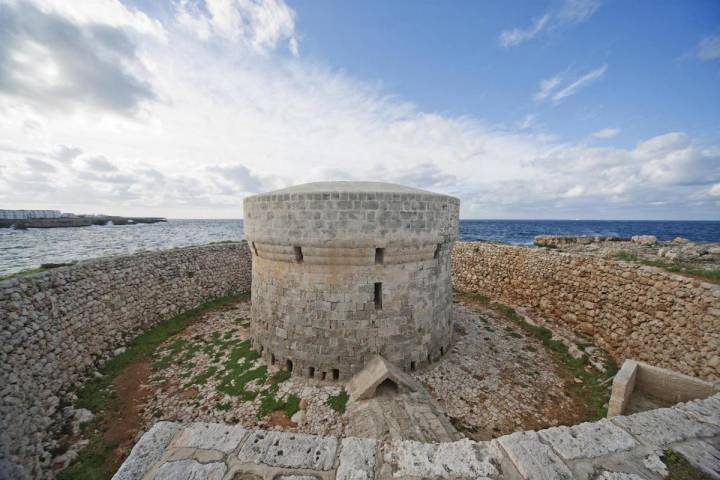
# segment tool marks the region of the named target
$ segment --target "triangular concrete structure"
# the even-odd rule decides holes
[[[412,377],[393,364],[389,362],[379,355],[375,355],[365,366],[364,368],[351,378],[347,385],[347,390],[350,396],[350,401],[366,400],[372,398],[376,395],[376,389],[382,384],[386,385],[391,381],[397,388],[398,392],[415,392],[422,391],[422,386]]]

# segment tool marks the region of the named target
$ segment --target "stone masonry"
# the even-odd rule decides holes
[[[671,449],[681,453],[694,466],[713,478],[720,479],[720,395],[667,408],[567,427],[561,426],[539,431],[516,432],[491,441],[477,442],[465,439],[453,442],[425,443],[409,440],[378,441],[373,439],[324,437],[275,431],[250,431],[238,426],[202,423],[186,425],[160,421],[141,438],[112,480],[210,479],[215,480],[359,480],[422,479],[523,480],[660,480],[668,476],[668,469],[661,457],[665,449]]]
[[[248,290],[250,286],[250,257],[246,242],[179,248],[170,250],[90,260],[32,275],[0,281],[0,479],[3,465],[15,465],[34,478],[41,478],[48,470],[51,446],[47,442],[53,423],[61,416],[60,403],[74,387],[80,386],[89,374],[101,366],[133,338],[159,322],[215,298]],[[19,473],[12,478],[26,478]]]
[[[458,237],[459,199],[392,184],[361,182],[329,182],[307,184],[245,198],[245,234],[253,252],[252,303],[252,332],[255,347],[271,365],[277,362],[295,374],[327,380],[345,380],[361,369],[373,355],[378,354],[405,370],[412,370],[443,355],[452,339],[452,304],[450,257],[452,244]]]
[[[527,313],[552,329],[553,324],[589,336],[619,362],[631,358],[708,380],[720,380],[720,285],[707,283],[652,267],[588,256],[517,246],[475,242],[460,242],[455,245],[452,256],[454,288],[462,292],[483,294],[495,301],[527,309]]]

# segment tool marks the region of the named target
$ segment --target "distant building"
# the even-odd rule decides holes
[[[19,220],[37,219],[46,218],[61,218],[62,216],[61,212],[57,210],[0,210],[0,219]]]

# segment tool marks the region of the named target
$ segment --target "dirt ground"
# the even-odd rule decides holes
[[[289,378],[274,367],[269,367],[248,348],[249,302],[241,302],[205,314],[181,333],[164,342],[150,362],[132,364],[116,381],[117,408],[105,425],[105,439],[114,446],[114,453],[119,461],[128,453],[140,433],[159,420],[186,422],[200,421],[239,424],[252,428],[276,429],[325,435],[342,435],[348,420],[328,406],[327,399],[341,393],[343,385]],[[441,360],[415,373],[416,378],[426,386],[436,404],[462,433],[475,440],[485,440],[520,430],[536,429],[563,424],[574,424],[588,419],[590,415],[583,400],[568,386],[577,381],[542,343],[496,312],[482,305],[465,301],[455,304],[455,335],[453,347]]]

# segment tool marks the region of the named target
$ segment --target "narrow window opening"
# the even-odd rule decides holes
[[[263,355],[262,354],[264,350],[264,347],[261,345],[259,349],[259,354]]]
[[[416,363],[415,361],[411,361],[410,364],[410,369],[413,373],[416,369]]]
[[[276,362],[275,356],[274,354],[271,354],[271,365],[275,365],[275,360]]]
[[[376,248],[375,251],[375,263],[376,265],[380,265],[384,264],[384,253],[385,249],[383,248]]]
[[[435,259],[439,258],[440,253],[442,245],[442,244],[438,243],[434,252],[434,257]]]
[[[315,368],[311,366],[308,370],[308,374],[309,378],[314,378],[315,372]]]
[[[255,256],[258,256],[258,252],[255,242],[252,242],[252,246]]]
[[[294,250],[295,260],[298,264],[303,262],[303,258],[302,247],[298,246],[294,246],[293,248]]]
[[[427,359],[428,364],[431,364],[432,363],[431,354],[429,353],[428,352]]]
[[[321,372],[321,380],[325,380],[326,378],[326,372],[322,371],[324,372]]]
[[[374,302],[376,310],[378,310],[382,309],[382,283],[378,282],[374,283]]]
[[[444,355],[444,347],[440,347],[440,352],[441,356]]]
[[[293,370],[293,362],[289,359],[287,360],[286,361],[286,368],[288,372],[292,372]]]
[[[333,369],[332,372],[332,376],[333,380],[339,380],[340,372],[339,374],[339,369]]]

